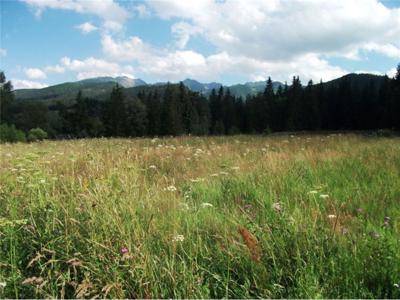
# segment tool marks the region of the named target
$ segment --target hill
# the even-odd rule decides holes
[[[132,98],[141,90],[146,90],[159,89],[167,84],[162,82],[153,84],[148,84],[144,81],[140,79],[134,79],[127,77],[99,77],[73,82],[68,82],[40,89],[25,89],[15,90],[15,95],[17,100],[35,101],[41,101],[49,103],[53,103],[59,101],[69,103],[74,100],[79,90],[87,97],[103,100],[107,98],[116,83],[126,88],[124,92],[128,98]],[[236,96],[240,96],[244,98],[248,95],[254,95],[264,91],[266,83],[265,81],[250,82],[228,86],[224,86],[220,83],[215,82],[207,83],[202,83],[193,79],[186,79],[181,82],[189,89],[207,96],[211,93],[212,89],[218,90],[222,85],[226,90],[228,87],[232,95]],[[344,76],[324,83],[325,87],[338,86],[345,81],[349,83],[352,88],[362,89],[372,83],[378,89],[383,82],[384,76],[368,74],[348,74]],[[283,86],[282,82],[274,81],[273,85],[275,92],[281,86]]]

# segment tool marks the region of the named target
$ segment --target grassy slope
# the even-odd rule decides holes
[[[188,298],[247,297],[300,298],[400,298],[400,290],[394,285],[400,282],[400,208],[400,139],[378,139],[335,135],[337,136],[193,138],[118,140],[88,140],[9,145],[0,145],[0,282],[6,283],[6,287],[0,290],[0,297],[91,297]],[[391,217],[385,227],[384,217]],[[129,252],[121,254],[124,247]]]

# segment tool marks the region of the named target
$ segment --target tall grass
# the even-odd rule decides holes
[[[101,139],[1,145],[0,200],[0,297],[15,298],[86,298],[90,297],[145,298],[294,298],[400,298],[400,139],[368,138],[352,135],[249,137],[243,136],[206,138],[188,137],[157,139]]]

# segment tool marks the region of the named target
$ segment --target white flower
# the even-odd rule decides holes
[[[337,215],[332,214],[328,215],[329,220],[330,219],[333,219],[337,217],[335,216]]]
[[[204,181],[204,178],[197,178],[195,179],[191,179],[189,180],[193,183],[195,183]]]
[[[308,193],[310,194],[317,194],[318,192],[319,191],[313,190]]]
[[[272,208],[276,211],[278,211],[278,212],[282,210],[282,207],[280,203],[278,202],[276,202],[272,204]]]
[[[200,205],[204,208],[208,207],[212,207],[214,206],[210,203],[205,202]]]
[[[172,192],[178,191],[177,190],[177,188],[173,185],[169,185],[171,186],[168,186],[165,190]]]
[[[5,283],[7,282],[0,282],[0,288],[5,288],[7,284]]]
[[[329,197],[329,195],[327,194],[321,194],[319,197],[323,199],[325,199]]]
[[[190,209],[189,205],[186,203],[180,203],[180,206],[182,210],[186,211]]]
[[[182,235],[175,235],[172,240],[174,242],[183,242],[184,240],[184,236]]]

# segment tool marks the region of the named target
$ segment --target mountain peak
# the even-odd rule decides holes
[[[81,80],[80,82],[87,83],[96,83],[113,82],[117,83],[123,87],[127,88],[146,85],[148,84],[140,78],[134,78],[126,76],[121,76],[113,77],[109,76],[105,76],[103,77],[98,77]]]

